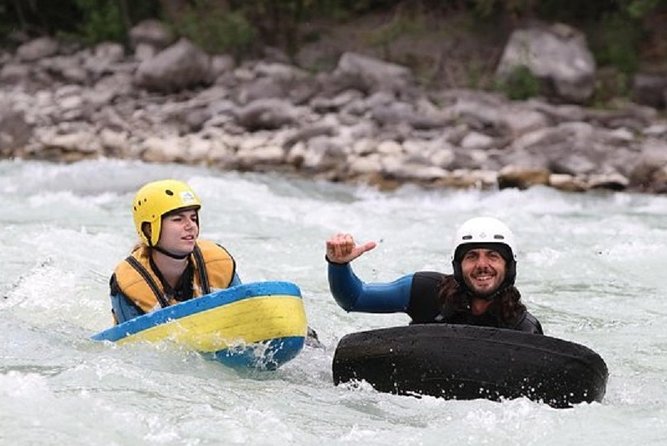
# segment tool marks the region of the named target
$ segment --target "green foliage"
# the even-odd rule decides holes
[[[613,67],[607,67],[598,70],[596,77],[594,96],[592,102],[594,106],[601,108],[605,107],[616,98],[629,95],[629,76]]]
[[[496,89],[502,92],[509,98],[513,100],[524,100],[537,95],[540,90],[540,82],[526,66],[517,66],[504,80],[500,81],[495,85]]]
[[[0,27],[10,31],[20,31],[27,34],[38,34],[50,33],[61,30],[65,30],[74,31],[77,23],[80,19],[79,12],[71,0],[54,0],[50,1],[42,0],[32,0],[30,1],[18,0],[2,2],[2,10],[0,13]]]
[[[30,36],[47,34],[64,36],[92,44],[105,40],[123,41],[131,24],[148,17],[155,17],[159,10],[157,0],[14,0],[0,3],[0,33],[15,31],[21,31]]]
[[[282,47],[290,57],[294,56],[298,50],[300,42],[300,29],[305,19],[311,16],[318,6],[319,0],[256,0],[252,2],[245,2],[241,9],[247,17],[251,18],[252,22],[258,27],[265,42],[272,45]]]
[[[303,43],[319,39],[318,23],[337,23],[371,13],[393,14],[392,20],[369,34],[368,43],[384,49],[384,57],[392,59],[391,51],[403,36],[413,37],[424,29],[430,18],[440,14],[449,18],[458,15],[470,18],[474,22],[472,32],[483,36],[482,24],[492,25],[497,29],[513,24],[521,23],[521,19],[534,18],[548,23],[560,21],[588,31],[588,39],[600,67],[613,66],[627,75],[638,69],[640,50],[647,48],[647,42],[654,49],[664,47],[661,18],[667,14],[667,0],[462,0],[452,1],[430,0],[119,0],[0,0],[0,39],[15,30],[30,36],[49,34],[64,35],[92,44],[105,40],[124,41],[131,26],[146,18],[163,18],[180,34],[186,36],[211,53],[228,52],[240,59],[262,44],[282,47],[291,56],[295,56]],[[488,71],[471,67],[470,84],[479,84]],[[415,56],[414,64],[422,64],[424,58]]]
[[[665,0],[618,0],[623,10],[631,17],[635,19],[640,19],[646,17],[661,6],[665,6]]]
[[[484,78],[484,68],[481,63],[477,60],[473,58],[468,64],[466,68],[466,76],[468,84],[467,87],[474,89],[480,88],[483,86]]]
[[[500,14],[523,15],[531,15],[535,7],[535,0],[469,0],[471,11],[481,18],[489,18]]]
[[[390,22],[380,27],[371,33],[368,38],[369,44],[381,47],[385,58],[391,59],[391,44],[404,35],[413,35],[419,32],[423,29],[423,23],[420,15],[397,13]]]
[[[204,50],[210,53],[228,53],[239,59],[251,50],[256,37],[256,31],[241,11],[229,11],[214,5],[208,1],[197,1],[173,24],[179,34],[187,37]]]
[[[548,21],[585,22],[594,22],[607,15],[619,13],[634,19],[641,19],[646,17],[658,10],[667,7],[667,0],[588,0],[584,1],[578,0],[467,0],[467,4],[471,11],[480,17],[485,18],[504,15],[523,17],[537,17]]]
[[[16,27],[16,25],[12,26],[10,18],[10,14],[6,5],[0,3],[0,39],[5,39]]]
[[[17,0],[9,4],[3,5],[0,15],[0,28],[6,26],[8,21],[10,30],[20,30],[28,34],[53,34],[82,41],[89,44],[94,44],[104,40],[122,40],[126,33],[122,23],[118,0],[56,0],[52,1],[42,0],[34,0],[27,2]]]
[[[126,31],[121,15],[121,10],[116,0],[74,0],[75,4],[81,12],[82,16],[82,20],[78,28],[78,31],[85,43],[94,44],[104,41],[123,41],[126,36]]]
[[[632,20],[619,14],[614,14],[604,18],[599,26],[597,31],[591,40],[591,46],[599,65],[610,65],[615,67],[622,72],[628,74],[635,72],[639,64],[638,48],[640,44],[641,36],[641,28]]]
[[[376,11],[385,11],[402,3],[401,1],[391,0],[318,0],[313,2],[316,9],[321,12],[332,12],[337,10],[342,11],[349,11],[355,14],[363,14]]]

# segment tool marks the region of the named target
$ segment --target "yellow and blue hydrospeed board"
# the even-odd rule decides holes
[[[270,281],[245,284],[219,291],[146,314],[117,325],[92,336],[93,340],[115,342],[119,343],[172,341],[189,347],[229,366],[274,369],[296,357],[303,347],[307,330],[307,321],[299,286],[289,282]]]

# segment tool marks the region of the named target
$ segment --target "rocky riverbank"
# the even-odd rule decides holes
[[[540,184],[574,192],[599,188],[667,193],[667,123],[656,108],[628,102],[603,110],[574,105],[590,94],[595,67],[586,57],[585,45],[561,31],[543,30],[541,36],[565,42],[563,57],[582,59],[578,73],[558,67],[541,76],[549,80],[556,98],[510,101],[496,93],[455,89],[425,90],[417,85],[409,68],[351,52],[342,54],[334,71],[312,73],[291,65],[278,55],[238,64],[229,56],[210,56],[186,40],[173,41],[155,22],[132,29],[133,54],[127,54],[121,45],[110,43],[82,49],[46,37],[24,43],[15,51],[0,52],[0,157],[70,162],[88,158],[108,157],[211,165],[218,168],[257,171],[285,171],[333,181],[365,182],[391,188],[409,181],[429,187],[527,187]],[[508,48],[498,75],[507,70],[512,53]]]

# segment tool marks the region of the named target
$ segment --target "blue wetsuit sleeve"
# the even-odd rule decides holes
[[[110,296],[111,298],[112,309],[116,319],[117,323],[121,323],[139,316],[143,314],[143,313],[137,306],[133,304],[128,300],[126,296],[119,292]]]
[[[235,272],[231,282],[230,283],[229,287],[237,286],[242,284],[242,282],[240,278],[236,272]]]
[[[379,313],[405,312],[409,306],[413,274],[404,276],[390,283],[376,283],[366,284],[355,275],[349,264],[340,264],[328,263],[328,271],[329,287],[334,298],[339,305],[347,311]]]

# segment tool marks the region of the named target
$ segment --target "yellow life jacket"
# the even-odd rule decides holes
[[[153,270],[150,265],[150,249],[144,245],[134,250],[123,262],[117,266],[114,273],[117,284],[121,292],[145,313],[163,307],[179,303],[174,299],[167,296],[160,280]],[[194,265],[193,297],[198,297],[209,293],[214,289],[226,289],[231,283],[235,273],[235,261],[225,249],[213,242],[202,240],[198,240],[189,260]]]

